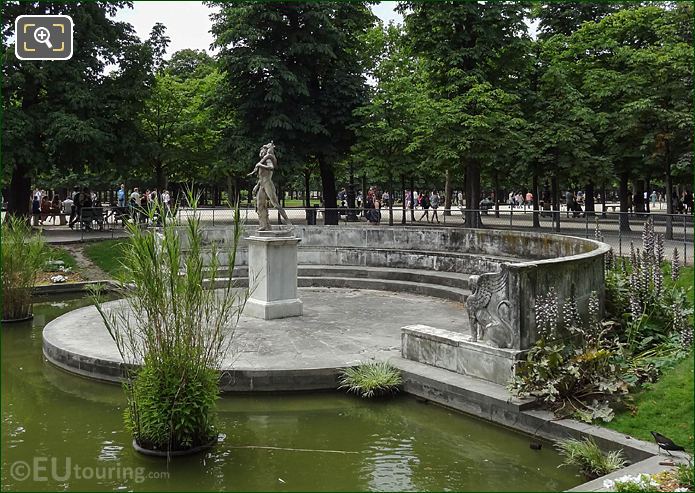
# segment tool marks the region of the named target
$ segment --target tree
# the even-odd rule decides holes
[[[539,4],[533,9],[534,18],[538,19],[539,23],[537,31],[539,39],[544,40],[558,34],[569,36],[574,32],[585,22],[597,22],[604,17],[619,10],[623,4],[613,2],[555,2]]]
[[[115,21],[111,18],[119,8],[130,6],[130,1],[104,2],[54,3],[13,1],[3,3],[2,31],[3,67],[3,103],[4,117],[2,149],[4,169],[11,171],[8,213],[28,214],[31,180],[40,170],[55,167],[61,170],[104,169],[131,165],[138,155],[137,113],[149,83],[149,66],[154,56],[151,47],[140,42],[129,24]],[[20,61],[14,55],[14,18],[23,14],[69,14],[75,22],[74,53],[70,61]],[[109,74],[104,73],[107,65],[113,65],[117,68]]]
[[[355,111],[360,118],[360,123],[356,129],[358,140],[353,149],[352,159],[376,181],[386,184],[389,192],[393,192],[394,181],[398,180],[404,190],[406,176],[412,177],[417,170],[421,177],[423,171],[417,169],[421,154],[413,152],[412,142],[417,122],[421,116],[416,101],[424,83],[424,75],[420,65],[403,41],[403,33],[400,27],[391,24],[385,27],[380,25],[371,31],[367,43],[371,50],[373,63],[369,75],[377,84],[372,88],[369,102]],[[354,198],[348,192],[348,207],[354,207]]]
[[[354,141],[355,109],[366,101],[367,90],[362,63],[360,38],[373,24],[375,19],[365,2],[333,3],[270,3],[236,2],[232,4],[210,1],[221,9],[214,17],[213,31],[216,46],[220,48],[220,68],[224,76],[222,108],[235,111],[238,116],[239,127],[229,135],[236,140],[233,146],[239,159],[252,164],[260,144],[272,139],[277,146],[280,169],[291,167],[297,168],[314,159],[320,168],[325,208],[335,209],[337,205],[334,167],[347,153]],[[326,224],[337,223],[337,214],[334,209],[326,214]]]
[[[427,142],[438,150],[440,161],[462,163],[465,170],[466,223],[475,227],[479,225],[479,216],[472,211],[478,207],[481,194],[481,171],[486,160],[495,154],[502,142],[520,135],[517,131],[522,123],[518,118],[518,104],[513,92],[520,79],[529,42],[524,21],[527,11],[524,5],[493,2],[447,2],[434,3],[402,2],[398,8],[403,13],[407,35],[415,54],[421,55],[429,76],[431,103],[427,102],[422,110],[430,109],[426,125],[420,132],[420,142]]]
[[[219,87],[221,76],[213,59],[203,52],[183,50],[174,54],[169,62],[162,64],[156,76],[155,83],[140,115],[143,132],[147,140],[148,170],[154,168],[156,185],[160,190],[167,187],[168,180],[172,177],[177,181],[199,181],[212,175],[218,164],[221,127],[224,120],[213,114],[213,102]]]
[[[627,213],[628,187],[630,177],[644,177],[658,163],[670,193],[671,169],[692,146],[692,6],[684,5],[669,9],[651,6],[621,11],[606,17],[597,23],[587,23],[566,40],[561,56],[573,72],[580,90],[586,95],[600,122],[598,137],[604,144],[604,153],[613,164],[616,175],[620,178],[621,212]],[[630,229],[624,213],[621,217],[621,229]]]

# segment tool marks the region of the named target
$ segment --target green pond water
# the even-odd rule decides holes
[[[96,382],[63,372],[44,361],[41,351],[44,324],[65,312],[89,304],[86,298],[43,299],[34,306],[35,318],[30,322],[2,326],[2,490],[78,490],[285,491],[400,491],[417,490],[500,491],[561,491],[583,482],[574,468],[557,467],[562,461],[547,442],[539,452],[529,449],[529,437],[405,395],[385,401],[375,402],[331,392],[313,394],[235,395],[221,398],[219,408],[220,443],[207,453],[170,461],[142,456],[134,451],[122,421],[124,397],[120,386]]]

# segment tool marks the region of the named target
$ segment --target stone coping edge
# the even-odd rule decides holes
[[[38,295],[46,295],[70,293],[84,292],[87,291],[89,286],[96,285],[102,285],[105,291],[114,291],[120,286],[116,281],[110,280],[99,280],[97,281],[86,281],[66,283],[59,283],[42,285],[38,285],[33,288],[32,293]]]

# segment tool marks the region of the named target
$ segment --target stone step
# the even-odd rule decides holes
[[[298,287],[321,287],[355,289],[367,289],[396,292],[404,292],[448,300],[463,303],[471,294],[471,290],[420,282],[365,278],[336,277],[328,276],[298,276]],[[234,278],[238,287],[248,287],[248,277],[239,275]],[[225,285],[226,279],[218,277],[215,282],[215,287],[221,287]]]
[[[298,287],[326,287],[360,289],[369,289],[398,292],[405,292],[419,295],[445,299],[457,302],[464,303],[467,298],[471,294],[470,290],[421,282],[389,280],[385,279],[336,277],[327,276],[323,277],[307,276],[299,276],[298,281]]]
[[[420,269],[410,269],[379,267],[353,266],[309,265],[298,265],[298,277],[336,277],[386,280],[432,284],[457,288],[465,290],[469,290],[469,274],[454,273],[441,271],[431,271]],[[234,269],[234,276],[238,278],[248,277],[248,269],[245,265]],[[220,269],[219,276],[227,273],[227,269]]]
[[[439,271],[428,271],[420,269],[407,269],[382,267],[348,266],[308,265],[299,265],[298,274],[303,277],[335,277],[364,278],[425,283],[464,289],[468,289],[469,274],[454,273]]]

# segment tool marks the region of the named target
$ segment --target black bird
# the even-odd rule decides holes
[[[683,447],[676,444],[670,439],[656,432],[650,431],[653,436],[659,449],[664,449],[671,456],[670,451],[684,451]]]

